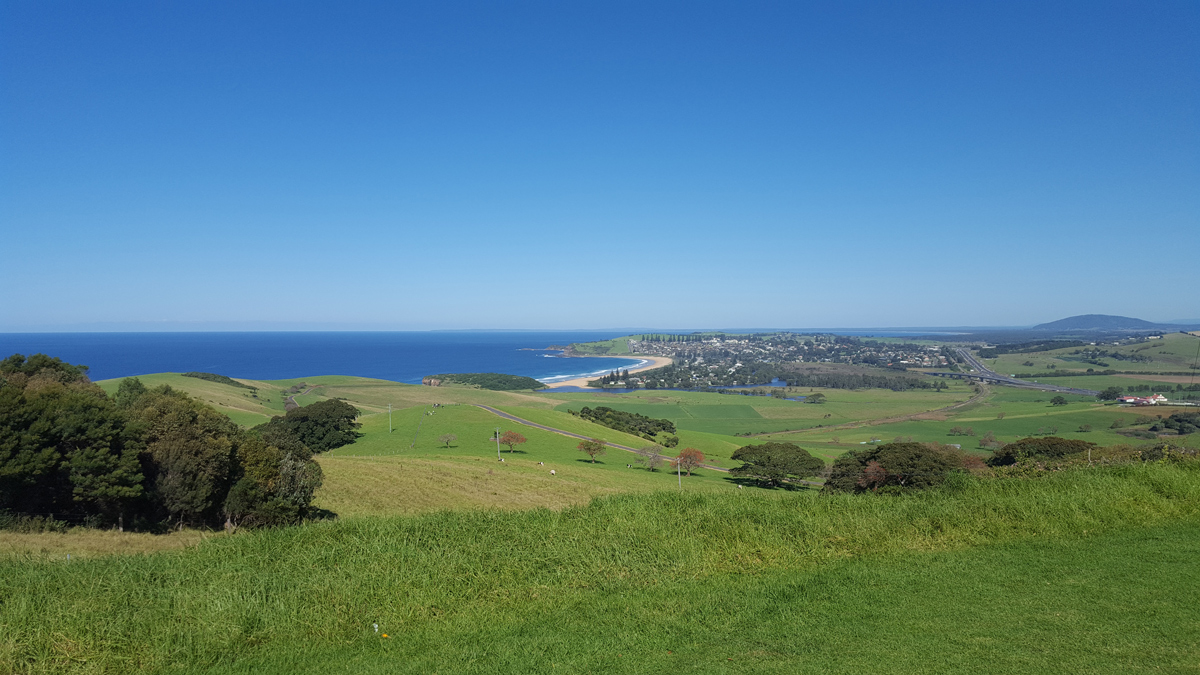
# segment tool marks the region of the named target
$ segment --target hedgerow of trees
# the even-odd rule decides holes
[[[579,412],[569,411],[574,415],[586,420],[626,433],[639,436],[648,440],[654,441],[656,435],[661,433],[672,434],[676,433],[676,427],[670,420],[650,418],[640,414],[616,410],[603,406],[599,406],[595,408],[584,407]]]
[[[323,476],[308,447],[293,435],[276,428],[247,432],[210,407],[166,385],[148,390],[136,377],[123,380],[113,398],[87,379],[86,368],[40,354],[26,358],[18,353],[0,362],[0,510],[78,523],[154,529],[166,526],[271,525],[297,522],[310,513],[311,499]]]
[[[535,390],[546,388],[548,386],[537,380],[529,377],[495,373],[453,373],[433,375],[425,379],[434,379],[442,382],[477,387],[483,389],[499,391]]]

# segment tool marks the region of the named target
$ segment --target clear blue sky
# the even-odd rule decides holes
[[[1153,320],[1200,318],[1200,2],[703,3],[699,2],[37,2],[2,0],[0,24],[0,331],[154,326],[336,328],[848,327],[1031,324],[1081,313],[1122,314]]]

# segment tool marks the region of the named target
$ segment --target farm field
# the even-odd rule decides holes
[[[362,517],[213,537],[181,552],[66,561],[49,555],[0,560],[0,670],[23,672],[457,672],[548,671],[856,672],[884,660],[899,671],[955,670],[1116,672],[1185,669],[1200,659],[1200,627],[1190,618],[1200,594],[1197,464],[1155,463],[1068,471],[1033,480],[1000,481],[966,478],[926,493],[880,498],[773,491],[659,492],[608,497],[561,509],[446,511],[416,516]]]
[[[1170,398],[1185,396],[1189,394],[1200,397],[1200,392],[1176,392],[1176,385],[1181,384],[1187,386],[1194,379],[1187,376],[1155,375],[1134,375],[1121,374],[1117,375],[1084,376],[1044,378],[1031,378],[1031,381],[1068,387],[1101,391],[1109,387],[1116,387],[1128,392],[1132,386],[1149,385],[1154,393],[1162,393]],[[1200,375],[1194,381],[1200,384]]]
[[[1108,368],[1120,371],[1132,371],[1140,373],[1189,372],[1195,362],[1199,341],[1195,336],[1179,333],[1168,333],[1159,340],[1153,340],[1122,346],[1101,344],[1087,349],[1102,349],[1108,352],[1133,356],[1148,357],[1151,361],[1135,361],[1101,358]],[[1084,362],[1082,356],[1071,353],[1084,348],[1071,348],[1020,354],[1003,354],[996,358],[982,361],[996,372],[1007,374],[1039,372],[1048,372],[1053,364],[1057,370],[1085,371],[1089,368],[1101,371],[1107,367]]]
[[[946,392],[791,388],[791,395],[825,394],[827,403],[816,405],[767,397],[680,391],[642,391],[630,394],[497,392],[458,387],[425,387],[354,377],[328,376],[246,383],[259,388],[256,400],[248,389],[171,374],[143,376],[146,385],[168,384],[193,394],[248,427],[281,413],[287,388],[304,383],[309,393],[295,397],[302,406],[330,398],[344,398],[362,410],[360,437],[355,443],[318,456],[327,480],[316,496],[316,505],[343,516],[425,512],[441,509],[564,507],[616,492],[641,492],[670,486],[669,466],[655,474],[635,465],[635,455],[611,448],[594,464],[576,450],[577,440],[505,420],[474,405],[483,403],[532,422],[639,449],[650,442],[577,418],[566,411],[599,405],[671,421],[677,426],[680,446],[701,449],[710,465],[732,469],[731,453],[745,445],[773,440],[793,441],[829,463],[847,451],[876,440],[955,443],[986,456],[978,441],[990,431],[1001,444],[1036,434],[1078,438],[1103,445],[1146,442],[1117,432],[1115,420],[1127,427],[1143,414],[1169,416],[1171,409],[1134,409],[1100,404],[1090,397],[1066,395],[1067,406],[1051,406],[1047,392],[1001,387],[989,388],[978,401],[966,403],[976,393],[972,385],[956,382]],[[724,473],[702,468],[684,486],[699,490],[737,489]],[[492,434],[497,427],[522,433],[529,441],[497,462]],[[446,433],[458,437],[448,445],[438,439]],[[115,392],[116,381],[100,383]],[[387,406],[393,405],[389,434]],[[1186,437],[1185,442],[1200,445],[1200,440]],[[950,435],[957,429],[974,435]]]

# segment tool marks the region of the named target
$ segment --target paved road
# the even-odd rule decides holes
[[[962,379],[975,379],[1022,388],[1033,389],[1062,393],[1068,393],[1089,396],[1096,396],[1099,392],[1092,390],[1072,388],[1026,381],[1003,375],[990,370],[976,358],[967,349],[959,348],[957,350],[974,372],[962,373],[952,373],[934,372],[926,374],[935,376]]]

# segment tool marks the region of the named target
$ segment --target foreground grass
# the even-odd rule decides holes
[[[386,640],[372,635],[348,645],[269,651],[247,660],[193,671],[231,673],[369,673],[612,672],[616,673],[977,672],[1195,672],[1200,658],[1200,628],[1193,611],[1200,598],[1200,525],[1178,523],[1164,527],[1130,530],[1068,541],[1037,540],[962,551],[913,553],[834,562],[814,568],[700,579],[665,578],[631,593],[626,583],[555,591],[520,601],[473,603],[443,618],[414,622]],[[1154,574],[1145,574],[1148,560],[1154,560]]]
[[[134,553],[153,553],[180,549],[195,545],[206,538],[223,535],[215,533],[189,529],[161,534],[153,534],[142,532],[122,532],[81,527],[77,527],[61,533],[52,532],[26,533],[0,530],[0,557],[35,556],[42,559],[65,558],[69,555],[75,558]]]
[[[368,671],[628,670],[632,671],[850,669],[883,662],[898,670],[978,668],[1100,670],[1196,663],[1196,624],[1181,618],[1194,609],[1196,570],[1186,562],[1195,554],[1200,503],[1200,467],[1154,464],[1065,472],[1035,480],[965,480],[935,492],[893,498],[791,495],[745,490],[714,494],[659,493],[599,499],[584,507],[523,512],[446,512],[416,517],[360,518],[207,540],[187,551],[66,563],[38,557],[0,561],[0,672],[116,672],[198,669],[293,672]],[[370,629],[375,621],[392,636],[385,641]],[[1137,528],[1160,528],[1161,536],[1132,532]]]

